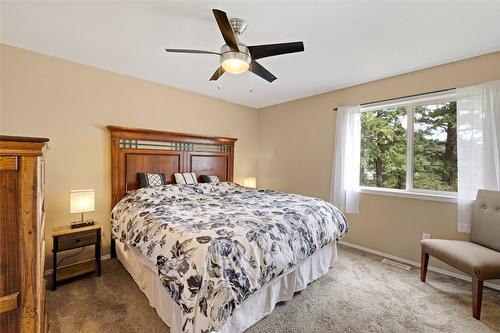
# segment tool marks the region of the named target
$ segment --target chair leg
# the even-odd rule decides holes
[[[483,281],[473,277],[472,279],[473,309],[473,317],[478,320],[480,320],[481,310],[482,299],[483,289]]]
[[[420,269],[421,273],[421,281],[424,282],[426,281],[426,277],[429,259],[429,254],[425,253],[423,249],[422,248],[421,257],[421,265]]]

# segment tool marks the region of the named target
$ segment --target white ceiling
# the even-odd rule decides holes
[[[49,2],[1,1],[1,42],[7,44],[144,79],[257,108],[316,94],[356,84],[500,50],[500,1],[481,2],[475,1],[406,1],[402,2],[358,1],[197,1],[163,1]],[[248,27],[241,40],[249,45],[304,40],[305,52],[258,60],[279,79],[269,83],[249,73],[238,75],[226,74],[216,83],[207,81],[218,66],[218,56],[207,55],[167,54],[163,48],[190,48],[218,51],[223,41],[211,11],[212,7],[222,9],[230,15],[247,19]]]

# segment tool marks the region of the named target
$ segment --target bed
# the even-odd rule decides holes
[[[210,137],[108,126],[111,133],[113,210],[111,215],[112,251],[128,271],[172,332],[242,332],[271,312],[277,302],[291,299],[296,291],[306,288],[307,284],[326,274],[336,259],[336,240],[347,232],[347,223],[341,212],[329,203],[319,199],[268,190],[247,188],[233,183],[234,138]],[[205,184],[172,185],[175,172],[193,172],[199,175],[216,175],[221,182]],[[138,189],[137,172],[165,173],[169,184]]]

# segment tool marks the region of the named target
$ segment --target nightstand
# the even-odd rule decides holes
[[[54,229],[52,234],[53,242],[53,258],[52,281],[52,290],[56,290],[56,284],[61,281],[73,278],[85,274],[96,272],[99,277],[101,274],[101,242],[102,226],[97,225],[91,226],[72,229],[68,226],[58,228]],[[90,260],[62,267],[57,267],[57,256],[59,252],[91,246],[93,244],[95,248],[95,259]]]

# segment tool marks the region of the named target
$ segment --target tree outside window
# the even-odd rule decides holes
[[[360,186],[408,190],[423,190],[457,192],[457,145],[456,122],[456,101],[451,101],[431,104],[400,106],[372,111],[363,112],[361,118],[361,145]]]

